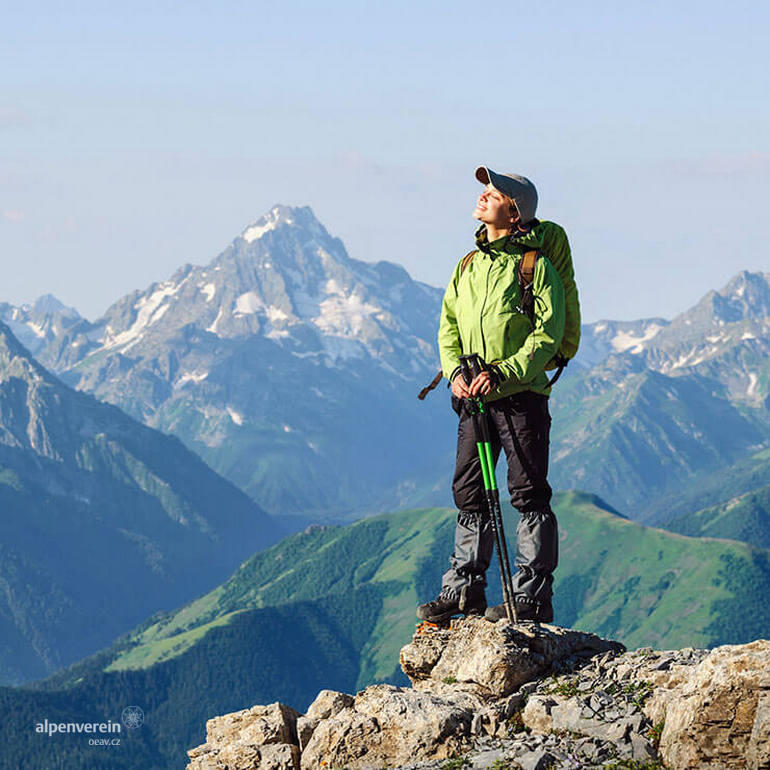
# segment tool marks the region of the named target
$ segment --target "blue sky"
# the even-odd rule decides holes
[[[404,264],[414,277],[443,287],[456,260],[472,246],[475,165],[528,174],[540,189],[540,216],[561,222],[570,233],[585,319],[673,316],[742,269],[770,271],[765,225],[770,194],[767,5],[701,3],[519,2],[326,3],[196,2],[0,3],[0,253],[4,270],[0,301],[23,303],[49,291],[93,319],[126,292],[166,278],[183,262],[206,263],[273,204],[310,205],[332,234],[342,237],[351,256],[366,260],[388,259]]]

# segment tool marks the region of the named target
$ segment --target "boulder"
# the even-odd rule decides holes
[[[582,654],[588,657],[601,652],[625,650],[619,643],[604,640],[593,634],[546,625],[523,623],[514,626],[506,621],[491,623],[481,618],[469,617],[454,624],[451,631],[438,630],[415,634],[411,643],[402,648],[400,657],[401,667],[414,686],[423,690],[434,689],[437,683],[455,682],[474,686],[478,695],[490,700],[504,697],[514,692],[522,685],[549,671],[555,661]]]
[[[720,767],[742,767],[755,768],[770,767],[770,641],[760,640],[744,645],[730,645],[716,648],[685,677],[677,670],[668,682],[661,681],[644,709],[653,722],[664,723],[660,744],[660,753],[666,765],[673,768]]]
[[[281,770],[299,770],[300,750],[298,744],[296,727],[298,712],[283,704],[275,703],[267,706],[257,706],[208,720],[206,743],[188,751],[190,761],[187,770]]]
[[[433,694],[386,685],[376,685],[367,688],[356,696],[352,705],[339,711],[336,715],[320,722],[302,753],[302,768],[319,768],[323,762],[330,767],[344,767],[354,770],[398,766],[420,760],[444,759],[469,749],[475,702],[472,696],[461,696],[449,702]]]

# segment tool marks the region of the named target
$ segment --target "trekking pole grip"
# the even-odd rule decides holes
[[[469,386],[473,379],[471,368],[469,362],[470,356],[460,356],[459,361],[460,359],[461,375],[464,380],[465,384]]]
[[[473,379],[477,376],[487,369],[486,364],[479,354],[471,354],[469,357],[469,365]]]

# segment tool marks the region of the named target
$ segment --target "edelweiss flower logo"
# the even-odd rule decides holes
[[[144,714],[142,709],[137,706],[129,706],[124,709],[121,716],[123,723],[127,729],[131,730],[140,728],[144,721]]]

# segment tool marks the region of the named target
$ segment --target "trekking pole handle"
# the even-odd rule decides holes
[[[472,354],[464,355],[459,357],[462,374],[467,385],[470,385],[474,378],[487,369],[485,362],[478,354]]]
[[[470,356],[460,356],[461,377],[463,377],[465,384],[469,386],[473,379],[473,377],[469,361]]]
[[[473,354],[469,357],[470,359],[469,363],[470,367],[472,376],[474,379],[486,369],[486,365],[482,358],[477,354]]]

